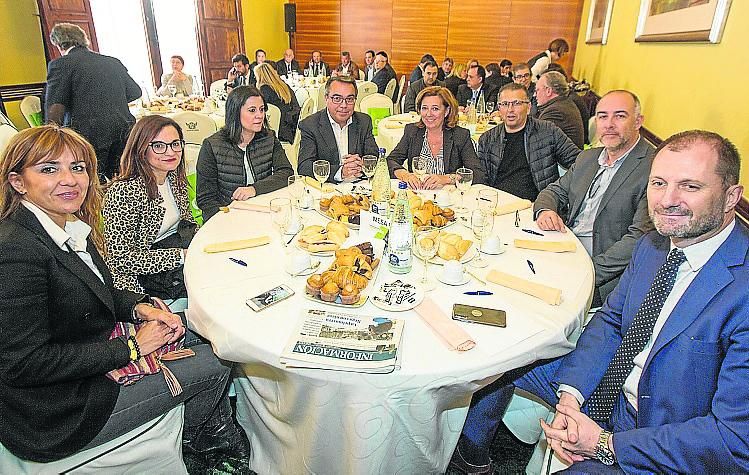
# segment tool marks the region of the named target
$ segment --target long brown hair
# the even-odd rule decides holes
[[[97,161],[94,149],[83,137],[71,129],[51,124],[23,130],[13,137],[0,157],[0,220],[4,220],[16,211],[21,205],[23,196],[12,187],[10,180],[10,173],[21,173],[27,168],[50,158],[58,157],[68,151],[75,157],[85,163],[89,182],[81,208],[73,214],[91,227],[90,237],[100,252],[104,252],[104,241],[100,226],[101,190],[97,173]]]
[[[416,112],[420,114],[420,110],[422,102],[425,97],[431,97],[435,96],[440,98],[444,107],[450,110],[445,118],[443,124],[443,128],[452,128],[456,126],[458,122],[458,105],[457,101],[450,90],[444,87],[438,86],[425,87],[417,96],[416,101]],[[417,123],[418,128],[425,127],[424,121],[420,119]]]
[[[145,183],[148,196],[150,200],[156,199],[159,195],[156,178],[146,156],[150,144],[153,140],[165,127],[172,126],[177,130],[180,140],[184,139],[182,130],[178,124],[170,118],[158,115],[146,116],[137,122],[130,132],[120,163],[120,173],[114,180],[127,180],[142,177]],[[180,154],[180,161],[175,171],[177,176],[177,187],[186,187],[186,176],[184,160],[184,149]]]

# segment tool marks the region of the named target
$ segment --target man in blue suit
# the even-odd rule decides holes
[[[565,357],[541,364],[514,381],[514,386],[538,395],[557,410],[552,424],[540,423],[555,453],[571,464],[566,473],[746,473],[749,469],[749,231],[735,219],[735,209],[744,189],[738,183],[740,158],[735,146],[715,133],[689,130],[667,139],[656,152],[647,189],[649,213],[657,231],[641,237],[619,283],[581,336],[576,349]],[[451,465],[464,473],[491,473],[487,450],[514,388],[502,379],[476,394]]]

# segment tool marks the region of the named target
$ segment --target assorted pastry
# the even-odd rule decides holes
[[[359,302],[362,292],[373,278],[375,270],[379,264],[380,260],[374,257],[373,247],[369,241],[349,248],[336,250],[335,259],[327,270],[319,274],[314,274],[307,279],[306,286],[306,291],[309,295],[327,302],[336,302],[340,297],[340,304],[351,305]]]
[[[196,97],[191,97],[191,98],[178,104],[179,108],[186,111],[202,111],[204,107],[205,99]]]
[[[349,194],[345,195],[336,195],[330,198],[324,198],[320,200],[320,210],[334,220],[356,225],[360,224],[360,210],[370,210],[370,198],[366,196],[357,194]],[[455,220],[455,212],[449,208],[442,208],[429,199],[425,201],[418,195],[409,189],[407,195],[415,226],[429,226],[442,227]],[[394,199],[394,193],[391,198]]]
[[[436,230],[426,235],[421,239],[431,239],[435,241],[438,247],[437,256],[445,260],[460,260],[468,251],[471,247],[473,243],[472,241],[463,239],[460,235],[438,230]]]
[[[417,226],[428,226],[443,227],[455,219],[455,214],[453,210],[449,208],[442,208],[430,200],[422,202],[420,196],[415,196],[409,199],[409,203],[413,217],[414,224]]]
[[[336,221],[329,221],[325,227],[318,225],[314,225],[306,226],[299,234],[297,241],[299,247],[312,253],[316,252],[335,251],[339,250],[349,235],[349,230],[344,223]]]
[[[361,209],[370,210],[370,200],[367,196],[356,194],[347,194],[345,195],[336,195],[330,198],[324,198],[320,200],[320,210],[326,214],[332,219],[346,223],[360,225],[360,214]]]

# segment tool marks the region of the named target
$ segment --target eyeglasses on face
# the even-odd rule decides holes
[[[513,77],[521,80],[530,78],[531,74],[530,73],[526,73],[522,74],[515,73]]]
[[[328,96],[334,104],[340,104],[344,101],[346,102],[345,103],[349,105],[353,105],[354,104],[356,100],[356,96],[348,96],[344,97],[340,95],[336,94],[335,95],[329,96]]]
[[[500,101],[497,105],[501,108],[519,107],[522,105],[529,104],[530,102],[531,101],[523,100],[516,100],[512,101]]]
[[[152,149],[154,153],[159,154],[166,154],[168,146],[172,151],[176,152],[180,152],[183,150],[185,142],[182,140],[175,140],[174,142],[168,143],[161,141],[153,141],[148,144]]]

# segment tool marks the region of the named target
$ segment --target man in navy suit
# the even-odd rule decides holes
[[[550,444],[560,458],[572,464],[566,473],[744,473],[749,471],[749,279],[749,231],[735,219],[735,209],[744,189],[738,183],[740,158],[735,146],[715,133],[689,130],[669,138],[656,151],[647,189],[649,213],[657,231],[649,233],[638,241],[631,261],[618,284],[579,339],[576,349],[565,357],[541,364],[514,381],[514,386],[536,394],[558,410],[551,425],[540,422]],[[476,394],[451,464],[465,473],[486,473],[491,469],[486,450],[514,388],[502,379]]]
[[[118,59],[93,52],[88,49],[89,40],[84,31],[75,24],[61,23],[54,26],[50,34],[50,39],[62,55],[48,64],[46,94],[46,121],[71,127],[85,137],[94,147],[97,156],[99,175],[102,180],[110,178],[119,171],[119,162],[129,131],[136,121],[128,109],[128,103],[140,97],[142,93],[140,87],[129,75],[126,68]]]

